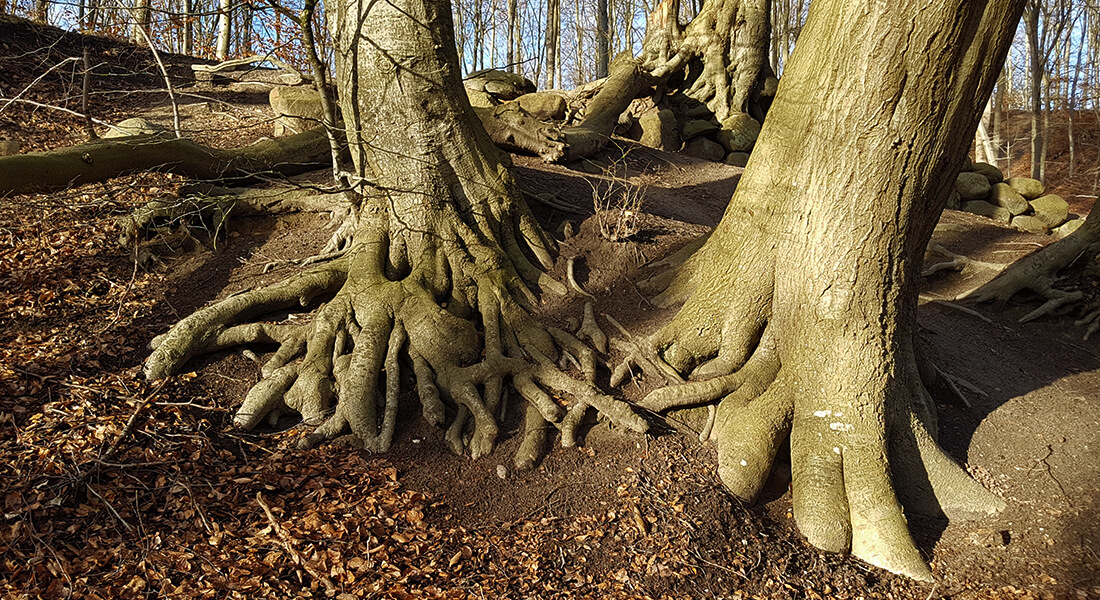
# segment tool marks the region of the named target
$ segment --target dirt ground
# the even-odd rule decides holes
[[[938,399],[942,446],[1010,507],[997,517],[954,522],[911,515],[911,527],[937,578],[933,585],[916,584],[843,556],[818,552],[801,541],[790,514],[789,475],[781,461],[759,506],[744,506],[724,491],[715,476],[716,452],[697,441],[698,411],[655,418],[653,435],[630,434],[593,422],[580,449],[554,449],[533,473],[510,469],[522,424],[518,409],[506,412],[498,450],[477,462],[454,455],[413,409],[404,410],[392,452],[375,457],[334,444],[306,452],[291,449],[300,431],[292,421],[248,434],[228,427],[233,409],[258,377],[258,366],[240,350],[195,359],[188,372],[157,388],[141,382],[138,371],[150,339],[196,308],[239,291],[277,281],[297,268],[287,264],[262,272],[270,262],[311,256],[330,234],[324,215],[236,219],[216,247],[199,246],[150,270],[137,269],[128,251],[117,246],[114,219],[144,199],[173,191],[181,180],[158,174],[52,195],[0,200],[0,470],[4,506],[0,540],[0,591],[10,598],[265,597],[628,598],[1100,598],[1100,340],[1083,340],[1071,314],[1017,323],[1036,304],[1023,297],[1001,308],[951,300],[995,273],[979,266],[928,277],[919,314],[922,338],[942,369],[971,384],[961,389],[970,405],[949,397]],[[543,225],[563,241],[554,276],[563,278],[566,258],[575,256],[579,283],[596,297],[596,313],[614,317],[636,336],[653,332],[671,313],[653,308],[635,285],[651,262],[705,231],[719,220],[742,169],[628,145],[621,179],[646,193],[637,233],[624,242],[603,241],[590,206],[601,177],[527,157],[514,157],[517,178],[529,191],[548,191],[585,208],[577,215],[535,206]],[[238,143],[267,133],[265,95],[206,91],[184,101],[184,123],[213,143]],[[1008,263],[1051,241],[964,213],[947,211],[933,240],[954,252],[988,263]],[[32,149],[78,141],[80,122],[34,112],[0,114],[0,133],[32,139]],[[104,99],[103,113],[171,121],[163,94],[127,93]],[[575,329],[585,300],[576,295],[545,302],[539,318]],[[1083,183],[1065,180],[1077,211],[1091,204]],[[654,383],[639,380],[621,390],[626,399],[639,399]],[[47,135],[28,125],[42,120],[61,133]]]

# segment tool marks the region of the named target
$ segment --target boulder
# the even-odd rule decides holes
[[[995,166],[991,164],[982,162],[973,163],[971,170],[973,172],[982,174],[988,179],[990,184],[994,184],[1002,182],[1004,179],[1002,172]]]
[[[955,187],[964,202],[969,201],[985,200],[989,195],[991,188],[989,182],[985,176],[979,173],[971,172],[963,172],[958,175]]]
[[[272,89],[269,93],[269,102],[277,118],[274,128],[275,137],[299,133],[321,125],[323,113],[321,106],[320,95],[313,87],[297,86],[279,86]]]
[[[744,152],[731,152],[726,157],[724,161],[726,164],[739,167],[745,167],[751,154]]]
[[[722,161],[726,154],[725,149],[719,144],[706,137],[699,136],[690,140],[684,145],[683,152],[687,155],[702,159],[718,162]]]
[[[1036,217],[1028,215],[1020,215],[1012,218],[1011,223],[1013,227],[1022,231],[1037,234],[1044,234],[1048,233],[1049,229],[1043,221]]]
[[[17,140],[0,139],[0,156],[6,156],[18,154],[21,149],[21,142]]]
[[[735,113],[721,122],[721,129],[718,133],[718,141],[730,152],[747,152],[752,148],[760,132],[761,124],[746,113]]]
[[[472,90],[467,88],[466,90],[467,96],[472,107],[477,108],[492,108],[498,105],[494,98],[487,93],[481,90]]]
[[[1029,178],[1012,177],[1004,181],[1028,200],[1033,200],[1043,195],[1045,191],[1043,184],[1037,180]]]
[[[533,82],[518,74],[494,69],[488,69],[469,74],[463,81],[463,85],[469,90],[484,92],[499,101],[513,100],[523,95],[535,92],[536,88]]]
[[[993,205],[1002,207],[1008,210],[1013,215],[1022,215],[1030,210],[1030,206],[1027,200],[1008,184],[1002,182],[993,185],[988,197],[988,202]]]
[[[522,95],[515,100],[526,112],[541,120],[548,121],[559,121],[564,119],[567,111],[567,102],[561,95],[551,92],[535,92]]]
[[[682,138],[685,140],[690,140],[698,136],[711,134],[719,130],[719,126],[710,121],[697,119],[686,122],[682,128]]]
[[[1062,197],[1052,194],[1048,194],[1030,201],[1035,217],[1041,220],[1047,227],[1052,229],[1066,222],[1069,212],[1068,204]]]
[[[956,210],[960,210],[962,202],[961,197],[957,190],[952,190],[949,195],[946,205],[946,208]]]
[[[676,120],[673,112],[668,109],[656,110],[641,115],[637,120],[642,131],[638,142],[644,145],[654,148],[669,151],[677,151],[680,147],[680,142],[676,133]]]
[[[1012,216],[1010,212],[1002,207],[995,206],[984,201],[975,201],[965,202],[962,207],[962,210],[968,212],[996,220],[1005,223],[1010,223]]]
[[[1085,219],[1077,218],[1069,221],[1051,230],[1052,235],[1057,239],[1061,239],[1071,234],[1085,224]]]
[[[167,131],[165,127],[144,118],[137,117],[124,120],[120,122],[103,135],[103,138],[108,139],[125,137],[137,135],[151,135],[161,133]]]

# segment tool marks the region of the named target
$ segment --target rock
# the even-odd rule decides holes
[[[751,154],[744,152],[731,152],[724,160],[725,164],[740,167],[745,167]]]
[[[719,144],[705,137],[695,137],[686,143],[682,151],[690,156],[715,162],[721,162],[726,154],[725,149]]]
[[[710,121],[697,119],[686,122],[682,128],[682,138],[686,141],[701,135],[707,135],[715,132],[719,130],[719,126]]]
[[[996,206],[1002,207],[1008,210],[1012,215],[1022,215],[1030,210],[1030,205],[1024,197],[1017,192],[1014,188],[1007,184],[1002,182],[993,185],[988,196],[988,202]]]
[[[975,201],[965,202],[962,207],[962,210],[968,212],[996,220],[1005,223],[1009,223],[1012,217],[1011,213],[1006,209],[990,204],[986,201]]]
[[[1004,179],[1002,172],[995,166],[991,164],[982,162],[973,163],[971,170],[973,172],[982,174],[988,179],[990,184],[994,184],[1002,182]]]
[[[479,108],[492,108],[498,105],[494,98],[487,93],[481,90],[476,90],[466,89],[467,96],[472,107]]]
[[[991,188],[990,184],[986,177],[980,173],[970,172],[961,172],[957,178],[955,188],[959,193],[963,201],[970,201],[985,200],[989,195]]]
[[[946,208],[956,210],[960,210],[962,202],[960,194],[957,190],[952,190],[950,193],[946,204]]]
[[[761,124],[746,113],[736,113],[722,121],[721,128],[718,134],[718,141],[730,152],[747,152],[752,148],[760,132]]]
[[[1078,217],[1077,219],[1069,220],[1066,223],[1051,230],[1052,235],[1057,239],[1061,239],[1071,234],[1084,225],[1085,220]]]
[[[1043,195],[1045,191],[1043,184],[1037,180],[1029,178],[1022,178],[1014,177],[1006,180],[1005,182],[1018,192],[1027,200],[1033,200]]]
[[[669,151],[677,151],[680,147],[680,142],[675,132],[676,124],[674,113],[668,109],[649,112],[641,115],[638,120],[642,132],[638,142],[644,145],[654,148]]]
[[[108,139],[125,137],[137,135],[151,135],[161,133],[167,131],[165,127],[144,118],[139,117],[127,119],[121,122],[104,134],[103,138]]]
[[[968,155],[964,160],[964,163],[961,169],[962,172],[969,172],[973,171],[973,166],[974,164]]]
[[[269,102],[277,118],[274,128],[275,137],[299,133],[321,125],[323,118],[323,112],[321,108],[320,94],[313,87],[297,86],[279,86],[272,89],[269,93]]]
[[[17,140],[12,140],[4,139],[0,141],[0,156],[8,156],[18,154],[21,149],[21,142]]]
[[[1041,220],[1047,227],[1052,229],[1065,223],[1068,217],[1069,211],[1068,203],[1060,196],[1053,194],[1048,194],[1030,201],[1031,206],[1035,214],[1035,217]]]
[[[1026,215],[1020,215],[1012,218],[1011,223],[1013,227],[1022,231],[1037,234],[1045,234],[1050,230],[1042,220],[1034,216]]]
[[[513,100],[523,95],[532,93],[536,91],[536,86],[529,80],[518,74],[492,69],[470,73],[463,81],[463,85],[469,90],[484,92],[496,99],[502,101]]]
[[[522,95],[515,100],[524,110],[538,119],[546,121],[550,120],[559,121],[565,118],[567,107],[567,102],[561,95],[551,92],[535,92]]]

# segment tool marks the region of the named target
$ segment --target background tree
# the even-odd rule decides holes
[[[817,0],[812,6],[758,144],[721,223],[690,258],[653,282],[666,287],[659,302],[687,301],[678,314],[650,340],[672,367],[685,374],[693,371],[697,382],[657,390],[643,403],[653,409],[719,400],[712,436],[719,450],[719,473],[725,485],[741,498],[754,499],[785,439],[790,439],[794,515],[810,544],[832,551],[850,551],[875,565],[922,580],[932,576],[908,534],[902,506],[954,516],[995,511],[1004,504],[977,484],[936,445],[935,407],[924,386],[934,374],[917,347],[915,318],[918,280],[924,250],[950,190],[967,151],[966,144],[999,73],[1024,5],[1021,0],[939,0],[914,11],[901,4],[867,4],[846,0]]]

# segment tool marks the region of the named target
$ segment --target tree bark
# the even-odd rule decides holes
[[[608,8],[608,0],[597,0],[596,11],[596,79],[607,77],[609,73],[610,59],[610,50],[609,46],[610,38],[610,32]]]
[[[1043,166],[1041,159],[1044,133],[1042,126],[1042,83],[1044,76],[1044,55],[1040,49],[1039,26],[1040,9],[1036,0],[1030,0],[1024,14],[1025,30],[1029,59],[1029,99],[1031,134],[1030,142],[1031,156],[1031,178],[1042,180]]]
[[[150,22],[151,12],[149,0],[135,0],[131,18],[130,42],[138,45],[142,44],[151,39]]]
[[[920,579],[932,578],[908,532],[902,508],[956,515],[997,511],[1004,503],[981,488],[936,445],[934,406],[922,382],[921,360],[915,346],[918,281],[924,251],[1009,46],[1023,7],[1023,0],[936,0],[913,12],[902,4],[820,0],[814,3],[750,162],[721,222],[698,251],[671,274],[653,280],[667,286],[658,302],[686,300],[678,315],[650,340],[670,365],[700,381],[656,391],[643,403],[652,408],[720,400],[711,438],[717,442],[720,478],[736,495],[749,500],[757,495],[784,440],[790,438],[794,514],[800,529],[815,547],[852,553],[880,567]]]
[[[566,288],[541,271],[552,265],[553,240],[535,222],[511,176],[509,158],[495,147],[468,103],[459,78],[450,7],[446,0],[395,0],[385,3],[345,0],[329,11],[341,105],[361,194],[341,227],[341,237],[333,249],[344,256],[269,287],[236,296],[191,315],[158,340],[144,370],[150,380],[176,371],[193,355],[243,343],[275,342],[280,348],[263,369],[264,378],[249,392],[235,421],[246,428],[291,409],[319,427],[303,441],[308,445],[349,432],[369,451],[385,451],[394,439],[402,368],[412,365],[424,417],[433,424],[451,423],[445,436],[452,449],[477,457],[491,451],[497,436],[503,384],[508,379],[528,404],[525,437],[514,463],[521,468],[533,467],[539,440],[551,426],[561,430],[562,444],[574,445],[576,428],[590,406],[631,430],[645,430],[645,422],[625,406],[600,393],[592,383],[595,373],[594,354],[569,333],[538,324],[526,311],[539,301],[533,289],[563,294]],[[293,321],[256,321],[265,314],[304,306],[321,295],[330,297],[304,327]],[[559,349],[570,351],[585,365],[585,381],[573,380],[555,366]],[[562,407],[543,388],[562,390],[570,400]],[[474,423],[468,438],[464,432],[470,418]]]

